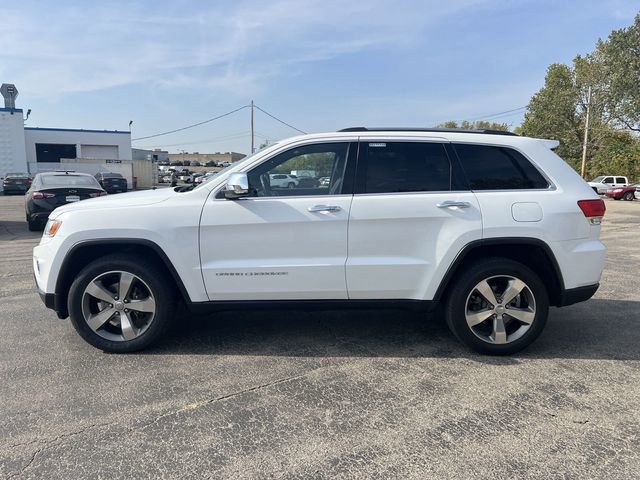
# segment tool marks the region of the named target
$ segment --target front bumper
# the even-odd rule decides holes
[[[42,301],[45,305],[47,308],[55,310],[56,302],[55,294],[51,293],[46,293],[41,290],[38,287],[38,293]]]
[[[68,313],[65,305],[63,309],[58,300],[58,296],[53,293],[46,293],[37,286],[38,294],[45,306],[50,309],[55,311],[59,319],[64,319],[68,317]]]

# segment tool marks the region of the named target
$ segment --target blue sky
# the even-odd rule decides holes
[[[23,0],[3,7],[0,34],[0,81],[15,83],[19,90],[18,106],[32,109],[29,126],[127,130],[130,119],[134,138],[174,129],[230,111],[251,101],[298,128],[309,132],[330,131],[349,126],[430,126],[448,119],[478,119],[486,115],[522,107],[542,85],[546,68],[552,62],[570,62],[576,54],[591,51],[597,39],[606,37],[611,30],[630,25],[640,9],[640,0],[559,1],[535,0],[364,1],[352,2],[327,0],[221,1],[172,1],[38,2]],[[249,151],[247,109],[221,120],[175,134],[134,142],[134,146],[166,148],[171,151]],[[257,141],[282,139],[297,133],[256,112]],[[522,119],[522,111],[496,119],[516,126]]]

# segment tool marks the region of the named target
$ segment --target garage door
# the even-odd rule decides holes
[[[111,145],[81,145],[81,149],[80,156],[83,158],[110,159],[118,159],[118,145],[109,146]]]

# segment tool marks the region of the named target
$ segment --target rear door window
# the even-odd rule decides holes
[[[450,161],[443,143],[419,142],[365,142],[360,143],[360,154],[358,162],[357,187],[356,193],[387,193],[410,192],[451,191],[452,170]]]
[[[514,149],[507,147],[470,144],[453,144],[472,190],[501,190],[524,189],[541,189],[548,188],[549,183],[524,155]]]
[[[617,177],[616,179],[616,183],[621,184],[622,184],[626,183],[626,179],[623,177]]]

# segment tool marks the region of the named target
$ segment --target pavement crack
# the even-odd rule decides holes
[[[217,402],[226,400],[248,393],[257,391],[277,385],[302,378],[306,376],[306,374],[301,374],[276,380],[263,384],[251,387],[234,392],[198,402],[191,403],[179,409],[165,413],[156,417],[154,420],[139,428],[134,427],[129,429],[130,432],[136,430],[142,431],[165,418],[185,412],[195,410],[200,408]]]
[[[37,455],[44,449],[40,448],[39,448],[34,451],[34,452],[28,462],[22,467],[20,471],[11,474],[6,478],[14,478],[22,474],[31,467],[34,462]]]
[[[12,448],[21,447],[33,444],[42,442],[40,448],[41,449],[45,449],[55,445],[61,440],[70,437],[82,434],[88,430],[95,428],[99,428],[108,426],[112,425],[111,421],[106,423],[94,424],[85,426],[78,430],[66,433],[61,434],[51,439],[45,440],[36,439],[25,442],[22,442],[8,445],[8,448]]]
[[[58,435],[54,438],[49,440],[45,440],[36,448],[27,462],[19,471],[10,474],[7,478],[14,478],[21,475],[31,467],[39,454],[49,449],[59,446],[62,440],[66,438],[82,434],[88,430],[95,428],[103,427],[111,425],[111,423],[104,423],[102,424],[92,424],[82,428],[79,430]],[[34,444],[41,442],[40,438],[30,441],[12,444],[7,447],[11,448],[21,447]]]

